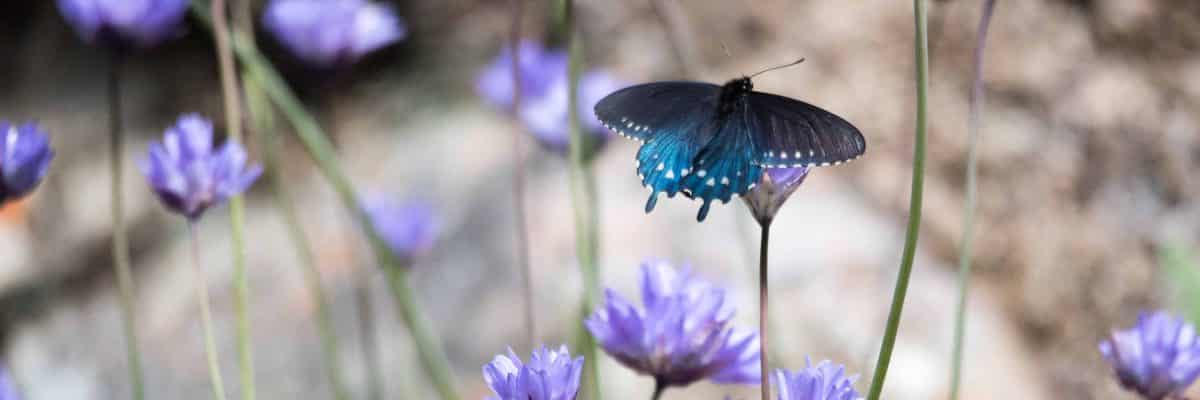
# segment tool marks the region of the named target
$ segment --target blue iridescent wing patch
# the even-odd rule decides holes
[[[856,158],[865,152],[865,139],[858,129],[837,115],[807,103],[786,97],[760,92],[751,92],[748,96],[748,108],[751,112],[750,131],[758,152],[754,155],[754,162],[765,167],[774,168],[835,165]]]
[[[693,158],[693,173],[686,176],[682,184],[684,193],[690,198],[700,200],[702,204],[697,216],[697,221],[702,221],[706,218],[711,202],[716,199],[726,204],[735,195],[741,195],[752,189],[761,177],[762,167],[753,162],[755,150],[752,140],[749,109],[745,107],[738,107],[735,112],[720,122],[719,132]]]
[[[700,82],[656,82],[631,87],[617,91],[601,100],[595,107],[596,116],[610,129],[626,137],[643,143],[637,154],[637,170],[644,186],[650,187],[652,191],[645,207],[646,212],[653,211],[660,191],[672,198],[683,189],[683,180],[692,170],[691,166],[696,154],[711,140],[717,128],[713,115],[717,102],[718,86]]]

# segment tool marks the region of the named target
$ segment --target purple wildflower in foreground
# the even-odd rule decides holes
[[[803,182],[812,169],[808,167],[798,167],[794,168],[766,168],[759,183],[748,193],[741,198],[750,209],[754,217],[760,224],[772,221],[779,210],[790,196]]]
[[[21,399],[15,383],[5,367],[0,367],[0,400],[17,400]]]
[[[17,125],[0,119],[0,170],[0,205],[24,196],[33,190],[44,177],[54,154],[49,145],[48,135],[35,123],[28,123]]]
[[[1179,395],[1196,380],[1200,372],[1200,344],[1194,327],[1180,318],[1176,318],[1164,312],[1156,312],[1151,314],[1144,313],[1139,316],[1135,326],[1127,330],[1114,332],[1099,344],[1099,349],[1103,356],[1112,366],[1121,385],[1127,389],[1136,392],[1148,400],[1161,400]]]
[[[385,241],[395,256],[409,261],[429,251],[433,246],[437,238],[439,228],[433,207],[427,203],[418,201],[411,201],[401,204],[394,203],[378,195],[368,195],[363,202],[363,206],[381,239]]]
[[[568,151],[569,135],[568,86],[569,82],[567,56],[566,51],[545,49],[540,44],[530,41],[522,41],[518,47],[522,102],[521,109],[517,111],[518,120],[547,148],[563,155]],[[593,70],[584,73],[580,78],[579,89],[578,114],[582,121],[584,132],[596,140],[597,149],[611,138],[611,132],[603,126],[592,111],[593,106],[605,96],[624,86],[603,71]],[[511,112],[513,107],[512,54],[510,47],[506,46],[495,60],[485,68],[479,77],[476,86],[478,94],[489,103],[503,110]]]
[[[606,304],[585,321],[585,325],[607,353],[626,366],[642,374],[653,376],[658,387],[684,386],[706,378],[718,383],[754,384],[760,381],[758,334],[752,331],[728,327],[735,310],[726,302],[725,291],[697,277],[687,270],[677,271],[664,261],[645,262],[641,267],[641,285],[643,309],[638,309],[612,290],[606,290]]]
[[[483,367],[484,380],[496,396],[489,396],[487,400],[574,400],[578,391],[584,362],[583,356],[572,359],[566,346],[562,346],[556,351],[544,347],[532,353],[528,363],[523,362],[510,348],[507,355],[499,355],[491,362]]]
[[[778,369],[772,377],[772,384],[777,389],[777,400],[857,400],[862,398],[853,386],[858,376],[845,377],[845,367],[826,360],[820,362],[814,366],[810,361],[806,359],[806,368],[793,372]]]
[[[141,163],[141,169],[149,184],[167,208],[194,220],[210,207],[219,204],[249,188],[262,172],[261,166],[255,165],[247,166],[247,154],[239,143],[227,142],[219,148],[214,148],[213,128],[210,121],[194,114],[181,116],[176,125],[166,131],[161,143],[151,143],[147,157]]]
[[[274,0],[267,5],[263,17],[263,24],[267,30],[296,56],[313,67],[325,69],[353,64],[367,54],[403,39],[408,34],[402,21],[389,6],[370,2],[366,0]]]
[[[104,45],[119,49],[145,49],[156,45],[178,34],[189,5],[188,0],[57,0],[58,7],[65,18],[85,42]]]

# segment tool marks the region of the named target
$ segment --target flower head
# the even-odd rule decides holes
[[[783,370],[777,370],[772,378],[772,384],[776,387],[778,400],[857,400],[861,398],[853,386],[858,376],[848,377],[844,375],[845,367],[826,360],[820,362],[814,366],[806,359],[806,368],[795,372]]]
[[[0,366],[0,400],[17,400],[21,399],[16,386],[11,377],[6,369]]]
[[[209,207],[220,204],[229,198],[246,190],[260,176],[262,169],[257,165],[247,166],[247,154],[239,143],[228,141],[218,148],[214,148],[213,129],[210,121],[194,114],[181,116],[176,124],[165,132],[161,143],[151,143],[147,157],[141,163],[141,169],[148,182],[166,207],[191,219],[196,219]]]
[[[407,33],[404,23],[389,6],[370,2],[366,0],[274,0],[267,5],[263,17],[263,24],[275,37],[297,57],[314,67],[323,69],[352,64],[369,53],[403,39]]]
[[[65,18],[85,42],[93,44],[100,44],[120,49],[143,49],[152,47],[177,34],[189,5],[188,0],[57,0],[58,7]]]
[[[368,195],[362,203],[375,229],[397,257],[406,260],[410,260],[426,252],[432,248],[437,238],[438,232],[438,223],[432,206],[427,203],[419,201],[411,201],[401,204],[394,203],[378,195]]]
[[[757,332],[728,327],[735,310],[725,302],[725,291],[697,277],[687,270],[677,271],[664,261],[644,262],[641,268],[641,285],[643,309],[638,309],[612,290],[606,292],[607,304],[597,310],[585,321],[585,325],[607,353],[626,366],[640,373],[653,376],[661,386],[684,386],[707,377],[717,383],[759,383],[759,364],[760,356]]]
[[[18,125],[0,119],[0,170],[0,204],[25,196],[35,188],[45,175],[54,153],[49,144],[48,136],[40,127],[33,123]]]
[[[794,168],[766,168],[758,184],[748,193],[742,197],[743,201],[748,206],[756,220],[762,223],[769,223],[775,216],[778,211],[790,196],[803,182],[812,168],[808,167],[798,167]]]
[[[569,115],[568,100],[569,82],[567,56],[565,51],[547,49],[532,41],[523,41],[518,45],[519,59],[519,70],[522,100],[521,108],[516,114],[521,123],[547,148],[558,153],[566,153],[569,141]],[[611,137],[611,132],[604,127],[591,110],[596,103],[605,96],[622,87],[621,83],[603,71],[593,70],[584,73],[580,78],[578,90],[578,115],[582,120],[584,130],[594,142],[592,151],[596,150]],[[510,47],[505,47],[494,61],[486,67],[479,77],[476,88],[480,96],[489,103],[503,110],[511,112],[513,107],[512,54]]]
[[[572,359],[566,346],[562,346],[556,351],[544,347],[532,353],[528,363],[522,363],[521,359],[509,348],[507,356],[499,355],[490,363],[483,366],[483,376],[486,383],[496,395],[487,400],[574,400],[578,391],[584,360],[582,356]]]
[[[1112,366],[1121,385],[1127,389],[1138,393],[1147,400],[1161,400],[1180,393],[1194,382],[1200,374],[1200,342],[1192,325],[1165,312],[1157,312],[1150,314],[1143,313],[1139,316],[1135,326],[1125,331],[1115,331],[1098,345],[1103,356]]]

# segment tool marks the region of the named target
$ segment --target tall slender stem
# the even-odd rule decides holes
[[[203,268],[200,256],[199,242],[195,227],[195,221],[188,220],[188,232],[191,250],[191,255],[197,293],[197,298],[201,311],[201,317],[204,339],[204,345],[213,392],[215,400],[224,400],[225,396],[223,380],[221,376],[219,359],[213,329],[208,288],[207,275]]]
[[[454,386],[454,378],[443,347],[430,333],[432,329],[428,326],[407,285],[407,273],[401,270],[403,266],[372,226],[369,216],[361,207],[357,192],[342,169],[331,142],[314,117],[306,109],[279,74],[244,33],[234,31],[231,36],[233,50],[249,73],[247,78],[255,81],[293,127],[295,133],[312,159],[336,192],[344,207],[355,219],[366,236],[380,267],[385,273],[398,275],[389,278],[392,298],[399,306],[397,311],[413,332],[422,331],[425,335],[413,335],[414,343],[426,370],[434,382],[443,400],[455,400],[459,399]],[[211,24],[211,15],[203,6],[205,0],[194,0],[192,10],[198,21],[204,24]]]
[[[584,294],[578,321],[579,327],[593,310],[599,295],[599,272],[596,260],[598,248],[598,218],[596,204],[594,173],[585,155],[589,145],[582,131],[578,103],[578,88],[583,65],[582,41],[575,23],[574,0],[564,0],[563,10],[565,34],[567,38],[569,59],[568,68],[569,83],[568,88],[568,120],[570,128],[569,148],[570,170],[570,181],[576,228],[576,249],[584,284]],[[587,399],[601,400],[599,379],[598,362],[586,363],[583,381],[583,390]],[[581,335],[581,352],[587,360],[598,360],[597,342],[585,328]]]
[[[114,55],[110,58],[107,84],[108,92],[110,139],[111,211],[113,218],[112,257],[117,280],[122,318],[123,331],[125,338],[127,361],[130,375],[132,396],[133,400],[143,400],[144,394],[143,371],[136,328],[135,288],[131,269],[124,210],[123,177],[124,146],[122,128],[121,83],[121,68],[122,60],[120,55]]]
[[[915,42],[914,47],[916,70],[917,101],[915,139],[909,216],[902,259],[895,287],[885,332],[869,392],[868,400],[879,400],[894,347],[909,282],[911,275],[919,232],[922,208],[927,121],[927,97],[929,73],[928,65],[927,20],[925,0],[914,0]]]
[[[962,371],[962,364],[966,326],[969,284],[972,268],[973,245],[977,196],[977,145],[981,122],[981,116],[984,97],[982,78],[984,47],[988,30],[995,5],[995,0],[985,0],[978,30],[973,62],[974,66],[973,88],[971,94],[968,127],[968,147],[965,188],[965,201],[963,213],[963,230],[959,249],[958,300],[955,313],[956,317],[954,335],[950,389],[950,400],[957,400],[959,395]]]
[[[525,195],[525,169],[522,145],[523,132],[518,131],[513,134],[512,150],[514,170],[513,177],[513,188],[517,249],[517,260],[522,278],[522,290],[525,312],[525,327],[528,345],[532,349],[537,345],[538,339],[534,301],[533,273],[529,255]],[[512,107],[514,116],[520,112],[522,97],[522,86],[520,64],[521,23],[525,0],[513,0],[510,33],[510,46],[513,93],[512,94]]]
[[[759,262],[759,277],[760,295],[759,304],[760,366],[761,375],[760,382],[761,400],[769,400],[770,392],[768,350],[768,326],[769,316],[768,309],[769,301],[768,292],[769,276],[768,272],[769,268],[768,255],[769,244],[770,220],[760,221],[761,231]]]
[[[659,400],[661,396],[665,391],[667,387],[661,380],[656,379],[655,384],[654,390],[652,394],[651,400]]]
[[[349,400],[349,395],[343,379],[337,338],[319,270],[312,251],[312,247],[301,225],[291,196],[283,179],[279,150],[283,146],[276,130],[272,110],[260,87],[254,80],[246,80],[244,84],[250,116],[255,123],[253,130],[260,139],[265,166],[271,182],[273,197],[282,214],[289,238],[299,257],[306,285],[315,307],[314,323],[319,336],[323,358],[324,370],[330,383],[332,394],[335,400]]]
[[[255,400],[256,394],[253,360],[248,311],[249,285],[244,255],[245,250],[244,231],[244,203],[241,195],[235,195],[230,198],[231,232],[233,245],[234,283],[234,309],[236,317],[236,332],[242,396],[242,400]],[[211,3],[214,35],[216,40],[226,123],[230,141],[238,142],[242,140],[240,93],[238,89],[237,76],[229,37],[230,27],[225,0],[215,0]]]
[[[375,310],[370,291],[371,271],[364,267],[356,272],[356,282],[355,293],[357,313],[358,313],[360,348],[363,357],[364,371],[367,381],[367,398],[371,400],[381,400],[383,395],[381,370],[378,356],[379,348],[376,338]]]

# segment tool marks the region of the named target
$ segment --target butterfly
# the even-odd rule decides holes
[[[726,203],[735,195],[741,196],[755,187],[765,168],[788,168],[833,165],[857,158],[865,152],[865,139],[858,129],[841,117],[808,103],[782,96],[754,91],[751,78],[764,72],[800,63],[796,62],[732,80],[721,86],[703,82],[671,81],[646,83],[618,90],[599,101],[593,108],[597,117],[609,130],[642,143],[636,157],[637,170],[644,186],[652,188],[645,207],[647,214],[653,210],[661,191],[673,198],[678,193],[703,202],[697,216],[698,222],[705,219],[713,199]]]

